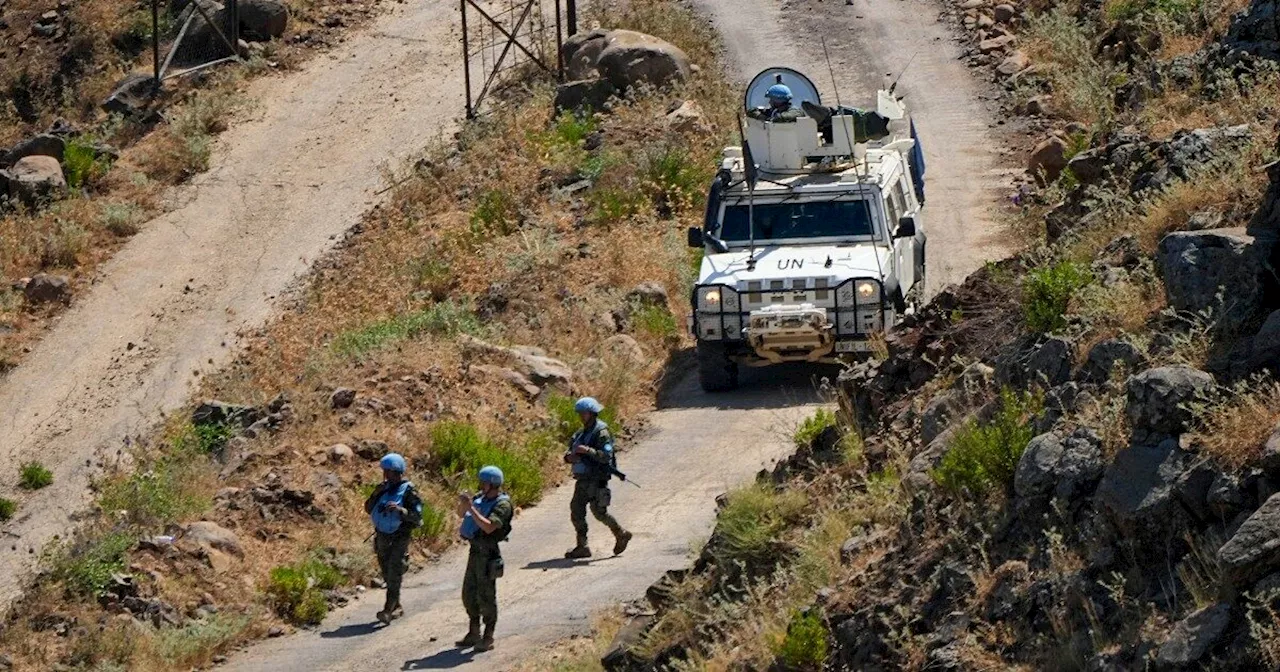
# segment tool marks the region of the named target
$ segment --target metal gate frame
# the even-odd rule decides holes
[[[518,0],[524,8],[509,30],[503,22],[495,18],[474,0],[459,0],[460,4],[462,36],[462,50],[466,96],[466,118],[475,119],[482,103],[497,81],[514,47],[520,53],[511,57],[518,60],[523,53],[524,62],[533,63],[545,72],[554,72],[558,80],[562,80],[564,72],[562,54],[563,40],[561,0],[551,0],[554,4],[556,61],[554,68],[533,52],[537,50],[537,45],[526,45],[520,38],[532,36],[532,27],[523,37],[521,33],[536,6],[541,20],[542,0]],[[505,39],[502,50],[491,67],[484,67],[484,82],[478,94],[473,95],[473,75],[471,62],[473,57],[497,46]],[[482,41],[473,54],[468,17],[469,10],[479,14],[481,31],[487,28],[492,32],[501,35],[500,39],[490,42]],[[567,16],[570,36],[576,32],[576,0],[565,0],[567,5]],[[515,5],[507,13],[514,15]]]
[[[166,79],[194,73],[225,62],[241,60],[238,47],[239,39],[239,17],[237,0],[224,0],[227,14],[227,25],[221,27],[212,19],[198,0],[191,0],[189,5],[194,10],[187,17],[170,47],[162,64],[160,54],[160,0],[151,0],[152,26],[153,76],[157,87]],[[219,40],[227,49],[229,55],[176,72],[169,72],[172,61],[197,13],[213,28]]]

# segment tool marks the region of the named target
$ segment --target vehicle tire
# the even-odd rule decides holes
[[[699,378],[702,389],[707,392],[721,392],[731,390],[738,386],[738,365],[728,358],[725,346],[719,344],[699,342],[697,346],[697,357],[699,372]]]

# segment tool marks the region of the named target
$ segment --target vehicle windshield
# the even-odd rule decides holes
[[[868,207],[860,200],[848,201],[794,202],[754,205],[755,240],[760,241],[785,239],[865,236],[874,234],[874,227]],[[747,203],[730,205],[725,208],[719,237],[727,243],[749,241],[748,219],[749,215]]]

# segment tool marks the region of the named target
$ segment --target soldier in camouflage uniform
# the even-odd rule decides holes
[[[403,577],[407,569],[407,557],[413,530],[422,523],[422,503],[412,483],[404,479],[406,464],[402,456],[392,453],[381,458],[380,465],[383,470],[384,480],[367,499],[364,506],[375,526],[374,549],[386,588],[384,608],[376,616],[385,625],[404,614],[400,604],[400,591]]]
[[[588,507],[594,517],[608,527],[615,537],[614,555],[623,553],[633,535],[624,529],[608,511],[611,498],[608,481],[612,474],[608,467],[613,464],[614,456],[613,440],[606,423],[598,417],[604,407],[594,398],[586,397],[576,401],[575,408],[583,423],[583,429],[574,434],[563,459],[572,465],[572,473],[576,483],[570,506],[571,518],[577,537],[576,546],[564,554],[569,559],[589,558],[592,554],[588,544],[588,528],[586,515]]]
[[[502,492],[503,472],[495,466],[486,466],[479,471],[480,491],[473,499],[468,493],[460,493],[457,511],[463,518],[460,530],[461,536],[470,542],[470,551],[462,589],[462,599],[470,621],[468,634],[456,643],[458,647],[473,647],[476,652],[491,651],[494,646],[493,636],[497,618],[496,580],[503,575],[503,562],[499,546],[510,532],[513,506],[508,496]],[[481,622],[485,628],[481,634]]]

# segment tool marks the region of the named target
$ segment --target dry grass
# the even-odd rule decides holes
[[[611,608],[595,614],[591,635],[584,637],[575,637],[562,641],[533,654],[529,659],[521,663],[515,668],[514,672],[598,672],[603,670],[600,661],[615,636],[627,619],[619,608]]]
[[[1254,462],[1262,455],[1262,449],[1280,421],[1280,383],[1270,379],[1259,378],[1240,383],[1224,393],[1220,399],[1195,405],[1192,409],[1198,426],[1189,436],[1201,448],[1202,453],[1229,467],[1241,467]]]

